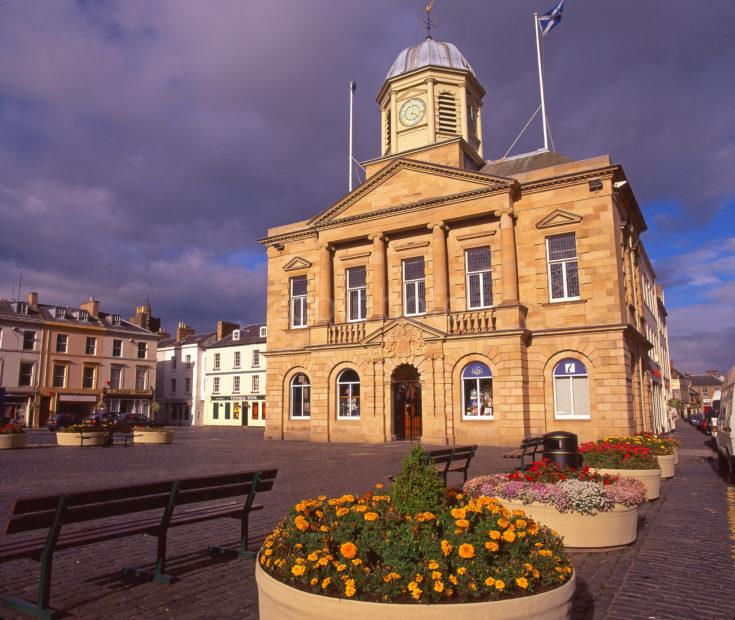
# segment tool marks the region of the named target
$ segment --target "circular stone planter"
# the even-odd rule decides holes
[[[134,433],[134,444],[170,444],[173,442],[174,432],[170,430],[160,432],[156,431],[142,431],[136,430]]]
[[[82,443],[81,434],[73,432],[58,432],[57,430],[56,435],[57,445],[64,446],[81,447]],[[106,433],[100,432],[84,432],[84,447],[89,446],[103,446],[105,443]]]
[[[7,449],[24,448],[26,445],[26,437],[25,433],[8,433],[4,434],[0,434],[0,449]]]
[[[661,471],[661,479],[671,478],[675,476],[675,454],[669,455],[658,455],[657,457]]]
[[[355,620],[444,620],[450,616],[453,620],[521,620],[529,618],[543,618],[547,620],[560,620],[568,618],[576,584],[576,576],[573,572],[570,580],[559,588],[539,594],[503,600],[476,603],[438,604],[401,604],[370,602],[333,598],[301,591],[278,581],[262,570],[258,557],[256,561],[255,573],[258,590],[260,620],[322,620],[326,618],[347,618]]]
[[[606,469],[594,469],[590,470],[602,474],[630,477],[642,481],[646,487],[646,496],[647,500],[652,500],[657,499],[660,495],[661,473],[661,469]]]
[[[552,506],[536,502],[529,504],[516,501],[499,499],[509,510],[521,509],[533,520],[554,530],[564,539],[564,544],[566,548],[609,550],[626,546],[634,542],[637,537],[637,527],[638,507],[627,507],[617,503],[613,510],[606,512],[600,512],[595,515],[586,515],[572,512],[562,513]]]

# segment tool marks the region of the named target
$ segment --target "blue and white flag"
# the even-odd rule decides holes
[[[558,25],[562,21],[562,16],[564,0],[560,0],[556,6],[538,18],[539,27],[541,28],[542,35],[545,36],[550,33],[552,29]]]

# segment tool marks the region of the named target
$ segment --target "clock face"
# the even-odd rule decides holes
[[[399,112],[399,119],[402,125],[407,127],[411,127],[419,123],[424,117],[426,107],[424,101],[418,98],[412,98],[402,105]]]

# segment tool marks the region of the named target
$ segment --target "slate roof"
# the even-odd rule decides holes
[[[723,381],[719,379],[720,378],[709,374],[698,374],[696,375],[691,375],[687,377],[691,382],[692,385],[697,387],[712,386],[720,387],[723,385]]]
[[[234,341],[231,334],[209,346],[208,348],[219,348],[252,344],[263,344],[267,342],[267,337],[260,337],[260,328],[267,326],[264,324],[256,324],[243,327],[240,330],[240,339]]]
[[[209,346],[216,338],[216,332],[206,332],[206,333],[190,335],[185,337],[178,341],[174,338],[161,339],[158,344],[158,350],[169,347],[176,346],[196,345]]]
[[[38,304],[38,311],[34,311],[28,303],[28,314],[16,312],[15,307],[16,302],[0,298],[0,318],[12,319],[40,324],[50,322],[82,326],[92,326],[102,328],[112,332],[133,333],[141,335],[154,336],[152,332],[129,322],[120,315],[120,325],[114,325],[112,321],[113,314],[100,311],[97,318],[90,315],[88,320],[79,320],[81,308],[47,304]],[[56,308],[63,308],[65,312],[65,318],[56,318]]]
[[[507,177],[512,177],[516,175],[553,166],[572,162],[575,160],[554,152],[545,150],[541,150],[533,153],[520,155],[487,162],[479,172],[496,176]]]

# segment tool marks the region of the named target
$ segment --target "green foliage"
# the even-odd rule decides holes
[[[391,496],[392,504],[399,513],[405,515],[412,515],[427,511],[437,513],[444,502],[445,496],[445,490],[441,479],[433,467],[428,464],[428,453],[419,446],[414,446],[409,454],[402,463],[402,470],[393,483],[391,490]]]

